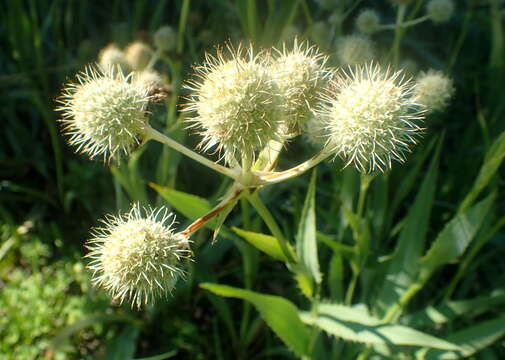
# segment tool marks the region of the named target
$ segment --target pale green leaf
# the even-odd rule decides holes
[[[308,272],[312,281],[318,284],[321,282],[322,278],[319,267],[316,232],[316,215],[315,204],[316,182],[317,176],[315,171],[314,171],[310,181],[296,237],[296,243],[297,253],[301,262]]]
[[[309,334],[308,330],[299,317],[298,310],[295,305],[282,297],[262,294],[251,291],[218,284],[204,283],[199,286],[221,296],[227,297],[238,298],[250,302],[257,310],[268,325],[290,349],[299,355],[304,356],[308,356],[309,348]]]
[[[347,341],[371,344],[416,346],[429,347],[450,350],[458,350],[459,347],[447,341],[419,331],[409,327],[397,324],[386,324],[368,314],[364,308],[358,308],[334,304],[321,304],[312,312],[306,312],[302,314],[302,320],[307,324],[319,327],[319,328],[332,335]]]
[[[238,235],[247,241],[252,245],[261,251],[274,258],[285,262],[289,262],[287,258],[282,250],[278,240],[274,237],[269,235],[244,230],[236,227],[230,228]],[[289,250],[294,254],[294,250],[288,245]]]

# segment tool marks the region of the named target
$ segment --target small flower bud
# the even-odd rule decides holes
[[[151,89],[149,88],[165,85],[162,77],[157,71],[151,70],[142,70],[144,71],[134,72],[132,79],[132,84],[142,86]]]
[[[448,104],[455,91],[452,80],[446,76],[441,72],[430,69],[428,72],[422,72],[417,78],[414,91],[414,100],[426,107],[428,112],[438,111],[444,109]]]
[[[377,12],[371,9],[364,9],[358,16],[355,21],[355,25],[358,31],[365,34],[370,34],[375,32],[379,29],[380,25],[380,18]]]
[[[131,211],[123,215],[116,216],[108,216],[101,220],[105,226],[94,230],[92,239],[88,241],[87,246],[90,251],[87,257],[91,258],[88,268],[93,272],[92,282],[96,286],[104,288],[114,299],[121,303],[126,300],[138,308],[170,293],[178,280],[184,273],[182,266],[183,262],[191,257],[188,238],[172,230],[175,219],[174,214],[169,214],[166,208],[155,210],[149,208],[141,210],[138,204],[132,207]]]
[[[77,147],[77,151],[88,154],[92,158],[101,155],[106,159],[110,159],[120,153],[129,154],[140,142],[145,130],[149,126],[146,115],[146,108],[149,101],[147,90],[143,87],[130,84],[121,72],[110,69],[107,71],[99,70],[89,67],[83,72],[77,75],[78,83],[68,83],[59,102],[63,105],[56,110],[63,111],[63,122],[66,134],[70,136],[69,143]]]
[[[374,58],[375,52],[374,46],[372,41],[367,37],[360,35],[350,35],[348,36],[344,36],[339,42],[337,46],[337,55],[342,65],[352,65],[364,63],[369,62]]]
[[[200,128],[203,139],[200,145],[205,152],[213,148],[222,152],[226,161],[233,165],[245,159],[249,161],[254,159],[256,151],[261,150],[271,140],[281,140],[285,137],[283,130],[282,111],[277,87],[272,78],[264,56],[260,55],[254,55],[252,48],[244,49],[239,46],[238,50],[228,49],[232,55],[232,60],[226,60],[220,49],[216,57],[207,54],[205,64],[195,68],[196,74],[200,79],[188,82],[185,87],[192,90],[188,105],[184,110],[194,112],[198,115],[188,121],[193,123],[193,127]]]
[[[148,65],[153,54],[153,52],[149,45],[139,41],[137,41],[128,45],[126,52],[126,58],[128,62],[132,69],[137,70],[142,70]]]
[[[366,65],[348,71],[332,82],[331,90],[325,96],[326,104],[322,106],[319,113],[329,134],[325,146],[326,151],[332,152],[344,159],[346,166],[352,164],[361,172],[390,169],[393,159],[402,162],[404,158],[403,153],[409,150],[409,145],[416,143],[416,138],[422,130],[417,123],[423,116],[422,107],[414,102],[411,98],[413,87],[411,82],[404,82],[400,72],[392,73],[388,70],[383,72],[377,65]]]
[[[119,66],[123,71],[128,71],[129,65],[126,59],[125,53],[118,48],[113,42],[101,50],[98,56],[98,63],[102,69],[106,70],[107,69],[115,69]]]
[[[153,42],[156,47],[157,48],[163,51],[169,51],[173,50],[176,46],[177,40],[177,35],[173,28],[169,26],[162,26],[154,33],[153,38]]]
[[[293,50],[289,51],[284,46],[282,51],[277,51],[278,56],[272,63],[270,67],[270,73],[278,87],[280,96],[284,103],[285,113],[284,115],[288,129],[287,130],[289,134],[297,135],[303,127],[304,122],[308,120],[314,107],[319,100],[319,93],[326,84],[332,72],[324,66],[327,58],[320,53],[317,48],[308,46],[308,44],[299,44],[295,39]]]
[[[427,3],[426,9],[428,17],[435,23],[442,23],[448,21],[451,17],[454,11],[454,4],[452,0],[432,0]]]

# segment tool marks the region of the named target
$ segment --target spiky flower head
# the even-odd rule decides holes
[[[337,47],[337,55],[342,65],[350,65],[361,64],[369,62],[374,59],[375,53],[375,49],[374,45],[372,41],[369,37],[362,35],[348,35],[350,36],[345,36],[339,40]]]
[[[123,71],[127,71],[129,69],[129,65],[126,59],[125,53],[117,47],[115,43],[111,43],[108,45],[99,52],[98,59],[98,63],[102,69],[117,69],[119,66]]]
[[[455,6],[452,0],[430,0],[426,6],[426,11],[429,18],[435,23],[442,23],[448,21],[451,17],[454,11]]]
[[[150,46],[143,42],[139,41],[134,42],[129,44],[126,50],[126,58],[128,62],[132,69],[137,70],[141,70],[147,67],[153,55],[153,51]]]
[[[355,21],[355,25],[358,31],[365,34],[370,34],[375,32],[379,29],[380,25],[380,18],[378,14],[375,10],[369,9],[364,9],[358,16]]]
[[[161,27],[154,33],[153,38],[153,42],[156,48],[165,51],[169,51],[175,48],[177,41],[177,34],[171,26],[166,25]]]
[[[331,71],[324,66],[328,58],[321,54],[317,48],[306,43],[300,43],[295,39],[292,50],[287,50],[284,43],[282,50],[276,50],[277,56],[270,66],[271,75],[276,83],[284,105],[284,117],[287,126],[287,130],[290,135],[297,135],[303,128],[304,123],[310,118],[312,110],[319,100],[321,91],[327,83],[331,75]]]
[[[67,85],[58,101],[63,105],[56,109],[63,112],[62,121],[65,133],[70,136],[69,143],[77,148],[78,152],[85,153],[91,158],[103,156],[104,160],[108,160],[122,153],[128,155],[141,142],[148,125],[146,110],[150,98],[145,87],[133,85],[129,82],[130,76],[126,77],[119,71],[97,69],[90,66],[83,72],[77,75],[77,83],[71,82]]]
[[[426,72],[421,72],[416,81],[414,93],[415,100],[426,107],[429,112],[441,110],[447,106],[455,91],[452,80],[441,72],[431,69]]]
[[[382,171],[390,168],[393,160],[404,161],[404,152],[409,150],[410,145],[415,143],[421,129],[418,123],[423,117],[423,108],[412,100],[413,85],[411,81],[405,81],[400,72],[383,71],[378,65],[368,64],[343,73],[332,82],[333,89],[326,94],[325,99],[327,103],[322,106],[320,113],[325,124],[328,134],[325,150],[343,158],[347,165],[353,164],[360,172]]]
[[[270,140],[282,140],[285,136],[283,132],[284,126],[277,85],[272,79],[265,57],[262,53],[255,55],[251,47],[246,49],[239,47],[236,51],[228,45],[227,52],[231,55],[231,59],[226,59],[222,49],[218,49],[216,57],[207,54],[204,64],[195,68],[197,78],[188,82],[185,87],[193,91],[189,98],[189,102],[183,110],[193,112],[197,115],[189,120],[204,138],[199,145],[205,152],[214,149],[220,153],[228,163],[234,165],[238,162],[249,163],[255,158],[255,152],[266,146]]]
[[[184,275],[183,262],[191,258],[188,238],[174,231],[175,217],[162,207],[156,210],[149,208],[142,209],[136,203],[129,212],[118,216],[107,216],[101,221],[105,226],[93,230],[93,237],[87,244],[89,251],[87,257],[91,258],[88,268],[93,272],[92,282],[96,286],[103,288],[118,302],[122,303],[126,300],[138,308],[170,293],[180,277]]]

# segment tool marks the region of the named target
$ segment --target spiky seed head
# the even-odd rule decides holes
[[[416,143],[416,138],[422,130],[419,125],[419,121],[423,118],[423,108],[412,100],[413,85],[411,81],[405,81],[400,72],[383,71],[378,65],[368,64],[342,73],[332,83],[331,89],[325,96],[326,103],[322,107],[320,113],[328,133],[325,150],[343,158],[347,165],[353,164],[360,172],[383,171],[390,168],[393,160],[402,162],[404,158],[404,152],[409,151],[410,145]]]
[[[427,3],[426,7],[426,11],[429,18],[435,23],[441,23],[445,22],[449,20],[453,14],[455,6],[452,0],[432,0]]]
[[[167,25],[161,27],[154,33],[153,38],[153,42],[155,47],[163,51],[169,51],[174,49],[176,45],[177,41],[177,34],[173,28]]]
[[[132,69],[137,70],[141,70],[147,67],[153,55],[153,52],[150,46],[140,41],[136,41],[129,44],[126,50],[126,58],[128,62]]]
[[[143,70],[134,73],[132,77],[132,84],[145,87],[150,90],[152,87],[160,86],[164,85],[164,81],[160,73],[154,70]]]
[[[447,106],[455,91],[452,80],[441,72],[431,69],[426,72],[421,72],[416,80],[414,92],[414,97],[417,102],[425,106],[428,112],[438,111],[443,109]]]
[[[231,55],[231,59],[227,59],[223,50],[219,49],[215,57],[207,53],[204,64],[195,68],[196,78],[186,83],[186,88],[193,91],[188,100],[188,105],[182,110],[193,112],[197,115],[187,121],[191,123],[190,127],[195,127],[203,137],[199,147],[206,151],[213,149],[220,153],[229,164],[235,165],[244,161],[249,162],[255,157],[255,153],[267,145],[270,140],[276,140],[281,141],[285,136],[283,132],[284,126],[277,85],[272,79],[264,54],[254,55],[251,47],[245,49],[240,46],[236,50],[228,46],[226,52]]]
[[[369,37],[362,35],[348,35],[350,36],[345,36],[339,40],[337,47],[337,55],[342,65],[350,65],[361,64],[369,62],[374,59],[375,53],[375,49],[374,45],[372,41]]]
[[[360,13],[356,19],[355,24],[356,29],[360,32],[366,34],[370,34],[375,32],[379,29],[380,25],[380,18],[378,14],[375,10],[369,9],[365,9]]]
[[[184,275],[183,265],[185,260],[192,258],[188,238],[174,231],[173,225],[176,218],[164,208],[155,209],[147,208],[142,209],[136,203],[128,213],[117,216],[107,216],[101,220],[104,226],[93,230],[92,239],[88,241],[87,247],[90,251],[87,256],[91,259],[88,267],[93,273],[92,280],[93,284],[106,290],[114,299],[120,303],[127,301],[138,308],[170,293],[180,277]]]
[[[287,49],[284,43],[282,50],[276,50],[277,55],[270,65],[270,72],[279,89],[279,93],[283,102],[284,112],[284,117],[289,135],[298,135],[301,131],[305,122],[310,118],[312,110],[319,100],[321,90],[327,83],[331,76],[331,72],[325,65],[327,57],[321,54],[315,46],[310,46],[306,43],[300,43],[295,39],[292,51]]]
[[[130,77],[126,77],[119,71],[97,69],[90,66],[77,75],[77,82],[71,82],[66,85],[62,95],[58,100],[62,105],[56,109],[63,112],[61,121],[64,125],[64,132],[70,136],[69,143],[77,148],[78,152],[85,153],[91,158],[103,156],[104,160],[109,160],[121,154],[127,155],[138,146],[149,124],[146,115],[146,109],[150,98],[145,87],[134,85],[129,82]]]
[[[99,52],[98,59],[98,63],[102,69],[116,69],[119,67],[124,71],[128,71],[129,65],[126,59],[125,53],[121,50],[113,43],[111,43],[104,48]]]

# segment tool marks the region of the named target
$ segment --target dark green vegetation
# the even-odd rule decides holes
[[[348,359],[366,356],[440,359],[467,357],[505,359],[505,201],[502,160],[505,156],[505,62],[503,9],[500,0],[458,0],[455,15],[445,24],[426,22],[400,33],[399,59],[414,59],[420,70],[441,69],[455,80],[456,94],[446,111],[428,116],[425,136],[405,162],[371,181],[337,161],[318,165],[315,183],[308,175],[262,189],[260,195],[290,241],[309,239],[312,224],[317,224],[318,265],[323,282],[293,276],[282,261],[282,253],[257,250],[262,238],[248,232],[271,234],[253,208],[244,202],[231,213],[215,244],[211,244],[212,233],[203,229],[193,236],[194,263],[189,265],[187,281],[180,281],[172,296],[140,312],[112,305],[105,294],[90,287],[83,258],[88,231],[103,214],[126,210],[133,201],[174,207],[182,226],[204,213],[221,195],[228,181],[159,144],[148,144],[121,164],[105,165],[72,153],[60,133],[54,101],[65,81],[95,59],[100,49],[112,41],[122,47],[134,39],[148,40],[158,27],[167,23],[179,32],[177,47],[156,68],[170,77],[174,95],[152,109],[151,125],[192,148],[199,137],[186,134],[177,107],[180,85],[194,63],[200,62],[204,52],[230,38],[233,43],[249,39],[259,46],[278,45],[293,24],[301,35],[331,55],[330,63],[337,67],[336,44],[340,36],[354,32],[353,22],[361,7],[373,6],[385,23],[395,23],[395,10],[388,1],[336,1],[224,1],[34,1],[7,0],[0,3],[0,86],[2,90],[0,114],[4,126],[0,138],[0,357],[16,359],[49,358],[132,358],[231,359],[285,358]],[[315,151],[301,139],[289,144],[278,168],[287,168],[309,157]],[[402,324],[460,346],[458,351],[422,349],[434,341],[406,331]],[[396,34],[391,30],[372,35],[384,64]],[[424,0],[413,0],[406,14],[423,13]],[[366,304],[371,314],[358,307],[351,313],[337,305]],[[397,325],[380,325],[377,319]],[[313,275],[318,268],[309,261]],[[296,310],[309,311],[299,317]]]

